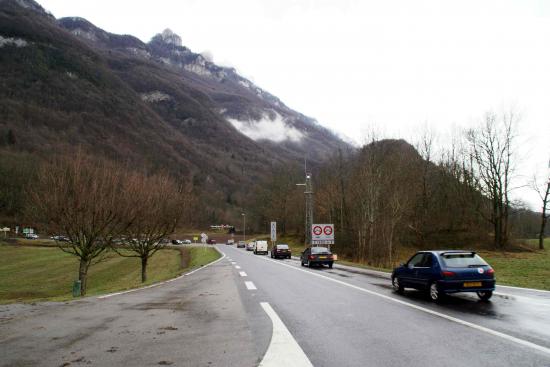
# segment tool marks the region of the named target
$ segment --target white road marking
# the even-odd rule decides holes
[[[251,281],[245,281],[245,284],[248,290],[255,290],[257,289],[253,282]]]
[[[445,314],[407,302],[357,286],[310,271],[295,267],[282,262],[275,261],[267,258],[260,258],[266,261],[270,261],[281,266],[285,266],[294,270],[299,271],[331,281],[354,289],[362,292],[376,296],[432,315],[469,327],[518,344],[527,347],[534,349],[547,354],[550,354],[550,348],[545,347],[495,330],[491,329]]]
[[[259,365],[259,367],[278,367],[282,366],[289,367],[314,367],[308,358],[272,307],[266,302],[261,302],[260,304],[272,321],[272,336],[270,344],[267,351]]]
[[[531,288],[527,288],[511,286],[501,285],[497,284],[497,288],[508,288],[521,290],[525,290],[530,291],[543,293],[550,294],[550,291],[546,290],[535,289]]]
[[[223,256],[218,259],[201,267],[172,279],[147,286],[139,288],[129,290],[125,291],[117,292],[97,297],[99,299],[105,299],[110,297],[129,293],[146,289],[152,288],[158,286],[175,281],[184,277],[192,274],[198,271],[208,267],[224,259],[226,256],[224,253],[218,250],[218,252]]]
[[[231,263],[232,265],[236,265],[236,262],[232,261]]]
[[[247,275],[247,273],[243,271],[240,271],[239,273],[241,277],[246,277]]]
[[[235,269],[240,269],[242,268],[238,265],[235,265]]]

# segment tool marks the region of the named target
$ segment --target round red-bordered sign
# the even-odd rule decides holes
[[[327,236],[333,235],[332,234],[333,231],[331,226],[325,226],[323,230],[324,234]]]
[[[322,227],[318,226],[314,226],[316,227],[313,227],[313,233],[318,236],[319,235],[321,235],[323,231]]]

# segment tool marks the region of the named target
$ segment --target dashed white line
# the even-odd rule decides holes
[[[237,263],[232,261],[231,264],[233,265],[237,265],[235,264]]]
[[[289,367],[314,367],[303,351],[277,314],[268,302],[261,302],[260,304],[271,320],[273,325],[271,341],[267,351],[259,365],[259,367],[278,367],[282,366]]]
[[[255,290],[257,289],[253,282],[251,281],[245,281],[245,285],[248,290]]]
[[[242,268],[238,265],[235,265],[235,269],[240,269]]]
[[[246,277],[247,275],[247,273],[243,271],[240,271],[239,273],[241,277]]]

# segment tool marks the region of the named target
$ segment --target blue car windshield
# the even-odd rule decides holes
[[[462,253],[450,254],[448,253],[441,256],[446,267],[452,267],[456,268],[463,267],[469,267],[484,266],[488,265],[481,257],[476,254],[468,253]]]

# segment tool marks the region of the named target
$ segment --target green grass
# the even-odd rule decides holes
[[[498,284],[547,290],[550,290],[550,239],[545,239],[545,250],[538,250],[538,242],[535,240],[528,240],[527,244],[531,247],[525,251],[479,251],[480,255],[494,268]]]
[[[75,256],[65,253],[56,248],[0,245],[0,303],[27,302],[50,300],[59,301],[72,299],[71,291],[73,282],[77,279],[78,267],[78,262]],[[213,248],[196,248],[190,247],[189,252],[189,260],[186,267],[182,268],[181,254],[178,250],[161,250],[152,257],[148,265],[148,279],[147,283],[141,283],[141,275],[140,260],[136,258],[127,258],[111,253],[106,260],[91,266],[88,275],[88,296],[134,288],[172,278],[193,268],[201,266],[217,259],[221,255]]]

